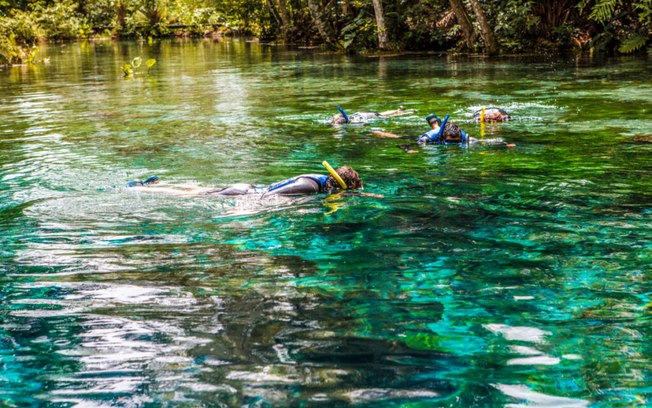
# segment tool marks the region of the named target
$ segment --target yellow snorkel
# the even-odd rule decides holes
[[[325,159],[322,163],[322,164],[329,172],[338,183],[341,187],[341,188],[345,190],[347,189],[347,185],[346,184],[340,176],[330,165]]]
[[[485,106],[482,106],[480,117],[480,128],[481,132],[480,133],[481,138],[484,139],[485,135]]]

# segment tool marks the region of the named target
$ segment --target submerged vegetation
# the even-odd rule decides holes
[[[251,35],[266,41],[302,44],[319,44],[331,49],[346,52],[373,50],[391,51],[412,50],[444,51],[453,50],[491,54],[536,51],[591,50],[615,53],[652,52],[652,0],[539,0],[497,0],[492,2],[479,0],[231,0],[0,0],[0,64],[28,62],[34,58],[34,47],[42,40],[66,40],[101,36],[151,38],[177,35],[190,36],[204,36],[216,33]]]

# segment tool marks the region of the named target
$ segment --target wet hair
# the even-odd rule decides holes
[[[504,109],[496,107],[486,107],[485,110],[485,122],[489,123],[496,122],[507,121],[511,119],[511,117]],[[476,110],[473,115],[475,121],[480,121],[481,114],[482,110]]]
[[[335,170],[338,174],[343,180],[347,186],[348,189],[358,189],[362,188],[362,182],[358,173],[352,168],[348,166],[343,166]],[[330,191],[338,189],[341,189],[341,187],[331,174],[328,178],[326,182],[326,190]]]
[[[462,132],[458,125],[448,122],[445,127],[442,137],[445,142],[458,143],[462,142]]]
[[[346,124],[347,122],[343,115],[341,113],[337,113],[331,120],[331,124]]]

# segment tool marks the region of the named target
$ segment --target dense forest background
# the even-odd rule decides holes
[[[450,51],[481,52],[487,54],[578,50],[617,53],[652,52],[652,0],[386,0],[0,0],[0,64],[29,62],[33,61],[39,42],[101,37],[124,37],[153,38],[169,36],[245,35],[258,37],[262,41],[298,44],[319,45],[340,52],[383,51]]]

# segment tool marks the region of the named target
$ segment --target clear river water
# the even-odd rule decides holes
[[[641,406],[652,405],[652,145],[639,137],[652,134],[652,58],[529,57],[492,59],[451,55],[341,56],[310,49],[285,48],[238,41],[168,41],[148,43],[102,41],[42,46],[37,64],[0,69],[0,405],[10,407],[216,407],[357,406],[364,407]],[[321,161],[355,167],[365,182],[364,194],[226,198],[174,196],[124,188],[125,182],[157,175],[165,182],[217,187],[237,182],[269,183],[302,173],[325,173]],[[473,137],[499,137],[514,145],[414,146],[414,155],[397,148],[429,129],[424,117],[430,113],[447,114]],[[329,126],[338,105],[348,110],[381,111],[403,106],[412,113],[364,125]],[[472,112],[485,104],[506,108],[514,120],[482,127],[472,121]],[[125,79],[120,66],[136,57],[158,60],[149,71],[143,65]],[[399,133],[405,140],[378,138],[368,131],[376,129]]]

